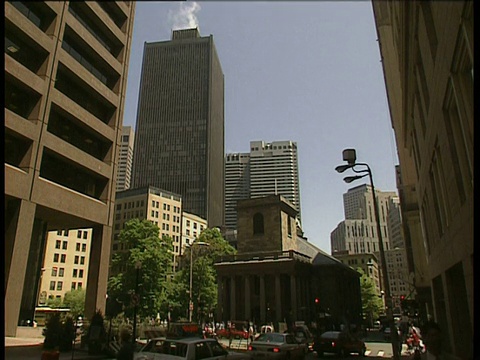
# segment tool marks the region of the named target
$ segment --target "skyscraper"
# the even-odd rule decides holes
[[[135,2],[113,1],[105,2],[45,1],[25,2],[13,1],[4,3],[5,13],[5,207],[5,336],[16,336],[18,323],[33,319],[38,296],[41,269],[44,258],[47,232],[53,230],[91,228],[92,234],[86,292],[85,317],[89,318],[98,309],[104,310],[109,263],[115,192],[115,159],[117,140],[120,135],[123,112],[135,7]],[[62,283],[62,287],[72,288],[73,283]]]
[[[116,191],[120,191],[129,189],[130,187],[132,173],[133,155],[134,138],[134,134],[133,130],[131,126],[123,126],[122,131],[121,138],[119,144],[119,151],[117,172],[116,183]]]
[[[184,210],[208,220],[209,226],[222,226],[224,222],[224,77],[213,40],[213,36],[201,37],[198,28],[173,31],[171,41],[145,43],[141,79],[134,151],[133,179],[132,188],[152,186],[181,194]]]
[[[276,141],[269,143],[262,141],[250,141],[250,153],[243,153],[227,154],[225,158],[226,180],[225,190],[226,196],[226,228],[236,228],[236,202],[241,199],[246,199],[278,194],[283,196],[292,203],[298,212],[297,219],[298,224],[301,224],[301,217],[298,160],[296,141]]]

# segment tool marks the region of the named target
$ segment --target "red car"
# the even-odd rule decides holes
[[[218,338],[234,338],[238,339],[240,338],[247,339],[249,338],[249,334],[247,330],[233,327],[232,328],[228,328],[220,329],[216,331],[216,334]]]

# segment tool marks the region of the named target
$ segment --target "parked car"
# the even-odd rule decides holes
[[[204,339],[199,337],[194,337],[190,338],[176,339],[155,338],[149,340],[145,346],[141,348],[139,352],[134,354],[134,360],[200,360],[251,360],[251,355],[247,353],[228,351],[215,339],[209,338]]]
[[[314,341],[313,350],[317,352],[317,356],[322,357],[326,353],[334,353],[343,357],[348,355],[352,353],[357,353],[361,356],[365,356],[366,346],[363,340],[354,337],[348,333],[339,331],[328,331],[321,334],[319,338]]]
[[[302,360],[305,358],[305,345],[297,342],[293,334],[287,333],[268,332],[262,334],[252,341],[248,347],[248,353],[252,354],[253,359],[274,359],[279,360],[294,359],[294,358]]]

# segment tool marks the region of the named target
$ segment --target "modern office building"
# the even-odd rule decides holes
[[[33,318],[48,230],[93,228],[85,311],[85,317],[90,317],[98,309],[104,309],[109,260],[115,191],[116,149],[121,132],[135,5],[131,1],[87,2],[52,1],[18,2],[4,2],[5,18],[5,134],[4,138],[5,164],[5,336],[16,336],[18,323]]]
[[[440,324],[445,336],[444,349],[462,358],[473,358],[474,294],[474,240],[473,236],[474,218],[473,206],[474,200],[474,90],[474,32],[473,1],[417,1],[413,2],[372,0],[372,3],[393,129],[395,134],[399,161],[397,181],[401,205],[409,271],[413,272],[421,318],[425,319],[430,316]]]
[[[123,126],[122,131],[121,138],[119,144],[119,151],[117,172],[116,183],[116,192],[121,191],[129,189],[131,181],[133,160],[134,134],[133,130],[131,126]]]
[[[224,77],[212,36],[201,37],[198,29],[173,30],[171,40],[145,43],[139,97],[134,152],[133,188],[152,186],[167,190],[181,195],[184,210],[207,220],[210,226],[223,226],[224,219]]]
[[[236,229],[237,221],[237,213],[236,208],[238,200],[246,199],[250,198],[250,175],[249,171],[250,163],[250,155],[247,153],[233,153],[225,155],[225,225],[227,229]]]
[[[171,238],[173,242],[173,258],[180,254],[181,248],[182,201],[181,196],[152,186],[142,188],[130,189],[116,193],[115,208],[115,215],[112,246],[112,254],[118,251],[125,251],[124,245],[118,241],[118,236],[127,221],[136,218],[141,220],[146,219],[159,227],[159,247],[162,236],[167,236]],[[115,274],[126,269],[111,269],[111,274]]]
[[[298,225],[301,226],[301,212],[297,144],[292,141],[276,141],[268,143],[263,141],[250,141],[250,153],[235,153],[227,154],[225,160],[225,172],[226,182],[225,186],[226,220],[226,226],[230,229],[235,229],[237,224],[237,218],[236,205],[238,200],[274,195],[282,195],[295,206],[298,212],[296,220]]]

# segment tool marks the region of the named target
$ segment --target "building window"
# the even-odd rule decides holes
[[[48,289],[53,290],[55,290],[55,283],[56,285],[55,281],[50,281],[50,288]]]
[[[88,237],[88,232],[86,231],[84,231],[83,235],[83,239],[87,239]]]
[[[264,219],[262,214],[260,213],[256,213],[253,218],[253,231],[254,235],[257,234],[264,234]]]
[[[79,240],[82,236],[82,232],[83,231],[79,230],[77,232],[77,238],[79,238]]]
[[[57,290],[60,291],[61,291],[63,287],[63,283],[62,281],[58,281],[57,284]]]
[[[81,256],[80,260],[80,264],[82,264],[83,265],[85,261],[85,257],[83,256]]]
[[[76,251],[80,251],[80,243],[77,242],[76,245]]]
[[[82,284],[83,283],[79,282],[77,288],[77,289],[81,289],[82,288]]]
[[[53,267],[51,272],[51,276],[53,277],[57,276],[57,267]]]
[[[59,260],[59,255],[57,252],[55,255],[54,253],[53,262],[58,262]]]
[[[61,245],[61,241],[60,240],[56,240],[56,244],[55,247],[56,249],[60,249]]]
[[[67,250],[68,242],[67,241],[63,241],[62,248],[62,249]]]
[[[66,254],[62,254],[60,260],[61,263],[65,263],[66,261]]]
[[[72,282],[71,289],[74,290],[75,290],[76,286],[76,282]]]
[[[79,271],[79,278],[83,278],[84,271],[85,270],[81,269]]]
[[[74,264],[79,264],[79,256],[75,256],[74,260]]]
[[[64,275],[64,271],[65,269],[64,268],[60,268],[59,271],[59,277],[63,277]]]
[[[78,269],[73,269],[73,272],[72,277],[76,278],[78,274]]]
[[[86,244],[82,244],[82,252],[86,252]]]

